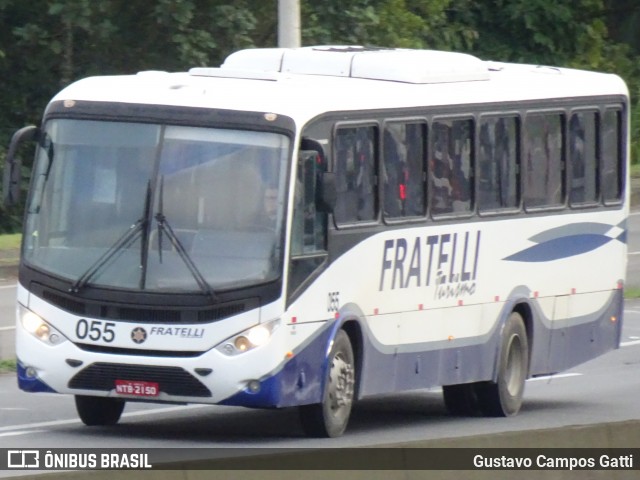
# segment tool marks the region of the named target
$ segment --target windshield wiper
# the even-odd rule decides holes
[[[70,287],[69,291],[73,293],[78,293],[101,269],[119,253],[130,246],[134,242],[144,229],[147,222],[146,218],[141,218],[126,231],[97,261],[92,264],[78,280]]]
[[[96,260],[74,284],[70,287],[69,291],[73,293],[78,293],[106,264],[111,261],[120,253],[133,244],[136,239],[147,230],[146,227],[148,223],[148,214],[150,206],[151,188],[148,181],[143,216],[138,219],[126,232],[111,245],[103,255]]]
[[[159,260],[162,264],[162,236],[165,232],[172,245],[176,250],[178,254],[187,267],[200,288],[203,292],[207,294],[213,302],[217,302],[217,296],[194,263],[190,256],[169,224],[166,217],[163,212],[163,196],[164,176],[161,176],[160,180],[158,204],[158,210],[154,218],[157,221],[158,235]]]

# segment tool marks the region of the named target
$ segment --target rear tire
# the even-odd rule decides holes
[[[512,416],[518,413],[522,404],[525,382],[528,371],[529,348],[526,330],[523,319],[519,313],[513,311],[507,321],[502,334],[502,341],[496,382],[483,382],[476,384],[476,391],[480,408],[486,416],[503,417]]]
[[[335,337],[329,358],[327,375],[321,403],[301,406],[299,410],[300,418],[303,429],[308,436],[317,437],[337,437],[343,434],[347,426],[354,399],[355,373],[355,366],[353,350],[348,336],[344,330],[340,330]]]
[[[118,423],[125,405],[125,400],[104,397],[100,397],[76,395],[75,398],[76,409],[79,416],[83,423],[88,426],[99,426],[114,425]]]

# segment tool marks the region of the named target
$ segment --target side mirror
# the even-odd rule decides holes
[[[36,140],[39,136],[40,130],[35,126],[28,126],[16,131],[12,137],[5,161],[5,165],[3,183],[3,199],[6,206],[14,205],[19,201],[22,176],[22,162],[17,154],[20,146],[25,142],[30,142]]]
[[[303,169],[305,173],[304,176],[306,185],[305,188],[306,195],[311,195],[307,201],[315,202],[315,207],[318,212],[329,213],[333,212],[337,199],[337,192],[335,176],[334,172],[327,172],[322,150],[311,149],[299,151],[299,168]]]

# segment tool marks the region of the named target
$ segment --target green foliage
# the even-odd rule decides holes
[[[0,93],[0,162],[13,131],[26,124],[37,124],[48,101],[56,92],[74,80],[91,75],[125,74],[145,70],[183,70],[195,66],[216,66],[231,52],[241,48],[276,46],[278,0],[151,0],[144,2],[121,0],[0,0],[0,74],[4,80]],[[571,2],[552,0],[496,0],[490,3],[467,0],[301,0],[303,44],[353,44],[465,51],[487,59],[575,67],[619,73],[626,80],[632,96],[632,143],[633,161],[640,162],[640,43],[637,33],[640,9],[638,0],[578,0]],[[0,206],[0,232],[15,230],[21,223],[21,208],[6,211]],[[31,153],[23,158],[29,166]]]
[[[15,360],[10,360],[6,359],[8,360],[0,360],[0,374],[15,373],[17,369],[17,364]]]

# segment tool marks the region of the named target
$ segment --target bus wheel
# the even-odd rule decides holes
[[[355,372],[355,366],[353,350],[348,336],[344,330],[340,330],[334,340],[329,359],[327,376],[324,389],[322,403],[301,406],[299,410],[302,427],[306,434],[315,437],[338,437],[345,431],[351,411],[354,398]]]
[[[520,314],[512,312],[503,330],[501,349],[496,382],[483,382],[476,384],[476,391],[481,411],[488,416],[511,416],[517,414],[521,407],[526,377],[528,370],[528,341],[524,323]]]
[[[90,426],[96,426],[115,425],[119,420],[125,405],[125,400],[103,397],[99,397],[76,395],[75,400],[77,413],[84,424]]]
[[[474,384],[459,384],[457,385],[451,385],[443,386],[443,395],[446,408],[453,415],[469,416],[476,414],[478,407],[477,397]]]

